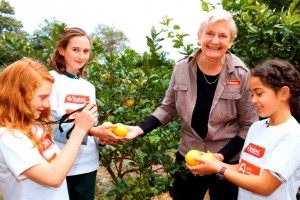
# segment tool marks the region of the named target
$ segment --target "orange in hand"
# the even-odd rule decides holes
[[[115,135],[122,137],[124,137],[128,134],[128,130],[126,126],[124,124],[118,123],[117,124],[116,123],[117,127],[113,128],[112,132],[116,134]]]
[[[197,150],[190,150],[185,156],[185,160],[188,165],[193,166],[200,164],[200,162],[195,160],[194,161],[194,157],[199,157],[199,158],[201,157],[203,153],[201,151]]]
[[[213,153],[209,152],[209,151],[206,153],[202,152],[198,150],[191,150],[186,154],[185,159],[186,163],[191,166],[194,166],[202,163],[202,162],[194,160],[194,157],[198,157],[203,159],[207,159],[213,161],[214,161],[215,158],[214,157]]]
[[[107,122],[103,122],[102,125],[109,125],[109,126],[114,124],[110,123],[112,122],[105,121]],[[113,131],[114,128],[108,128],[108,130]]]

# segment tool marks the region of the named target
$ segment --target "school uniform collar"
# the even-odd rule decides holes
[[[68,77],[72,79],[79,79],[80,77],[80,75],[79,74],[75,75],[72,74],[66,71],[64,71],[63,74]]]

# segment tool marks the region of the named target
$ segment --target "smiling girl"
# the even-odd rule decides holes
[[[218,161],[212,162],[208,160],[194,158],[205,163],[193,167],[187,166],[194,174],[202,175],[215,173],[222,176],[227,180],[239,186],[238,199],[243,200],[278,199],[295,200],[299,185],[300,179],[300,158],[299,154],[300,138],[300,102],[299,98],[300,94],[300,77],[298,71],[288,62],[280,60],[271,60],[254,68],[249,82],[252,95],[252,103],[256,108],[259,116],[266,119],[256,122],[251,126],[247,135],[238,165],[231,165]]]
[[[49,98],[54,80],[45,67],[39,63],[30,59],[24,58],[10,65],[1,72],[0,77],[0,179],[0,190],[5,200],[21,200],[26,199],[35,200],[60,200],[69,199],[65,178],[70,170],[78,153],[80,145],[86,134],[97,120],[97,111],[92,104],[87,105],[86,108],[76,115],[75,125],[73,133],[64,148],[60,150],[52,138],[52,126],[49,122],[50,112]]]
[[[96,106],[96,96],[95,87],[85,78],[87,74],[86,70],[90,56],[92,45],[90,38],[86,32],[80,28],[76,27],[72,27],[66,29],[60,36],[53,54],[50,64],[53,69],[50,73],[55,80],[55,84],[53,86],[53,91],[50,97],[51,108],[51,112],[54,118],[58,119],[63,115],[74,111],[81,107],[88,102],[92,103]],[[80,146],[80,150],[76,160],[70,172],[67,177],[67,184],[70,196],[70,200],[94,200],[95,186],[97,171],[99,164],[98,142],[101,137],[102,144],[107,144],[116,142],[123,138],[117,136],[106,128],[114,127],[114,125],[106,126],[100,125],[89,130],[88,135],[84,140],[83,144]],[[68,137],[68,132],[73,128],[73,123],[70,123],[63,126],[62,129],[55,128],[53,132],[55,141],[57,141],[59,147],[62,148],[67,143]],[[70,119],[74,118],[73,114]]]

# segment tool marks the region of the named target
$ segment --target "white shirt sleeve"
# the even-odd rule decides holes
[[[17,178],[21,179],[25,177],[21,176],[20,175],[20,174],[29,168],[33,166],[42,162],[45,162],[45,160],[39,152],[37,148],[36,149],[30,139],[23,134],[21,132],[17,131],[14,132],[16,136],[12,135],[7,131],[1,135],[0,146],[3,158],[7,166]]]
[[[299,147],[300,145],[300,134],[299,130],[295,131],[293,132],[295,133],[285,135],[272,153],[266,163],[265,169],[267,169],[275,173],[275,176],[279,178],[280,181],[284,181],[289,179],[300,165]]]

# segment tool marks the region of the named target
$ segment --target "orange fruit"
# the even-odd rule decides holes
[[[185,160],[188,165],[193,166],[200,164],[200,162],[195,160],[194,161],[194,157],[201,157],[203,153],[201,151],[197,150],[190,150],[185,156]]]
[[[109,125],[109,126],[114,124],[110,123],[112,122],[105,121],[107,122],[103,122],[102,125]],[[114,128],[108,128],[108,130],[113,131]]]
[[[115,117],[111,115],[110,114],[107,118],[108,121],[114,121]]]
[[[134,99],[130,98],[128,98],[125,102],[126,105],[129,106],[129,107],[134,105],[135,101]]]
[[[106,79],[110,79],[110,74],[102,74],[102,77]]]
[[[112,131],[114,134],[121,137],[125,137],[128,133],[128,129],[127,128],[124,124],[118,123],[117,124],[116,123],[117,127],[115,127]]]
[[[213,153],[212,153],[208,151],[208,152],[203,154],[201,157],[201,158],[206,159],[213,161],[214,161],[215,158],[214,157]]]

